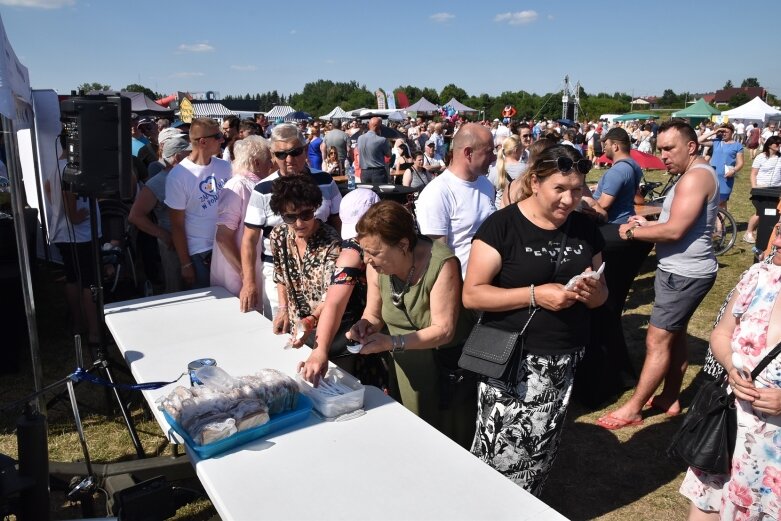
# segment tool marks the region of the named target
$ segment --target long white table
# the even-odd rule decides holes
[[[206,460],[189,453],[198,476],[222,520],[290,519],[433,520],[564,520],[563,516],[510,481],[373,387],[366,387],[364,415],[344,422],[325,422],[313,414],[302,423]],[[294,376],[297,363],[308,356],[308,348],[283,350],[285,339],[272,333],[270,322],[258,313],[240,314],[238,300],[222,288],[215,287],[106,305],[106,322],[138,382],[169,381],[185,370],[189,361],[206,357],[216,358],[218,365],[237,377],[270,366]],[[169,426],[154,404],[156,399],[169,393],[175,385],[143,393],[163,431],[170,434]],[[190,385],[183,377],[181,385]]]

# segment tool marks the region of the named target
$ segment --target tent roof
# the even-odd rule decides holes
[[[659,117],[659,116],[651,114],[643,113],[631,113],[629,114],[624,114],[613,118],[613,121],[621,121],[640,120],[655,119]]]
[[[131,111],[136,114],[142,116],[150,116],[167,114],[170,115],[174,113],[174,109],[164,107],[148,97],[143,93],[139,92],[106,90],[108,91],[91,91],[86,94],[91,95],[120,96],[129,98],[131,101]]]
[[[444,105],[449,106],[455,110],[459,112],[477,112],[477,110],[469,107],[460,102],[453,97]],[[405,109],[410,111],[410,108]]]
[[[210,102],[196,102],[192,102],[194,115],[196,117],[222,117],[235,114],[235,113],[220,103]]]
[[[733,120],[749,120],[766,122],[771,119],[781,119],[781,111],[773,108],[756,96],[755,98],[745,104],[733,109],[727,111],[723,111],[721,114],[728,117]]]
[[[270,119],[283,118],[287,115],[295,111],[292,106],[282,105],[277,105],[272,108],[265,116]]]
[[[0,114],[12,119],[16,118],[17,112],[15,99],[19,99],[28,105],[32,105],[32,92],[30,86],[28,69],[20,63],[7,37],[1,18],[0,19]]]
[[[703,98],[701,98],[690,106],[684,109],[672,113],[672,117],[685,118],[689,118],[693,117],[698,118],[708,118],[712,115],[720,114],[720,111],[707,103]]]
[[[439,107],[426,99],[425,97],[421,97],[417,102],[403,109],[407,111],[424,112],[435,112],[439,110]]]
[[[323,120],[342,119],[351,119],[351,116],[339,106],[337,106],[331,111],[327,114],[318,118]]]

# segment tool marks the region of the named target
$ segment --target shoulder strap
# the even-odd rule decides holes
[[[285,267],[285,271],[288,279],[288,284],[293,294],[294,299],[296,303],[297,311],[299,318],[303,318],[307,315],[303,315],[304,303],[303,299],[296,290],[290,273],[288,264],[289,260],[289,253],[287,243],[288,236],[286,228],[285,236],[283,239],[283,247],[284,257],[282,260]]]
[[[769,352],[755,368],[752,372],[751,375],[752,380],[755,380],[760,373],[766,368],[769,363],[781,353],[781,342],[779,342],[774,348],[771,352]]]

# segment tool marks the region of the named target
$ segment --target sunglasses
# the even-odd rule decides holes
[[[287,224],[291,224],[295,223],[299,219],[304,222],[312,220],[314,217],[315,212],[312,208],[308,210],[305,210],[298,213],[284,214],[281,215],[283,222]]]
[[[556,159],[541,161],[544,163],[555,162],[559,171],[566,174],[566,173],[570,172],[574,165],[576,167],[578,172],[584,175],[588,173],[593,166],[592,160],[582,159],[575,161],[570,158],[565,156],[561,156]]]
[[[519,136],[523,139],[531,139],[532,135],[530,134],[522,134]]]
[[[296,157],[300,156],[304,150],[304,146],[294,148],[287,150],[281,151],[277,151],[272,154],[278,159],[286,159],[287,156]]]
[[[213,138],[219,140],[225,139],[222,133],[223,132],[217,132],[217,133],[209,135],[199,137],[193,139],[204,139]]]

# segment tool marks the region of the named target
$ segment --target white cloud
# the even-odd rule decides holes
[[[248,72],[257,70],[257,66],[253,65],[231,65],[230,68],[237,71]]]
[[[184,52],[193,52],[197,53],[204,52],[211,52],[215,50],[213,46],[212,46],[207,43],[197,43],[195,44],[181,44],[178,46],[178,50]]]
[[[435,22],[442,23],[447,22],[455,18],[454,14],[443,12],[433,14],[429,18]]]
[[[510,25],[519,25],[531,23],[537,20],[538,16],[538,12],[531,10],[517,12],[511,13],[512,12],[497,14],[494,20],[496,22],[506,22]]]
[[[178,72],[173,74],[172,73],[171,77],[178,78],[184,78],[199,77],[204,76],[204,73],[200,72]]]
[[[75,5],[75,0],[0,0],[0,5],[16,7],[24,7],[44,9],[55,9],[63,7]]]

